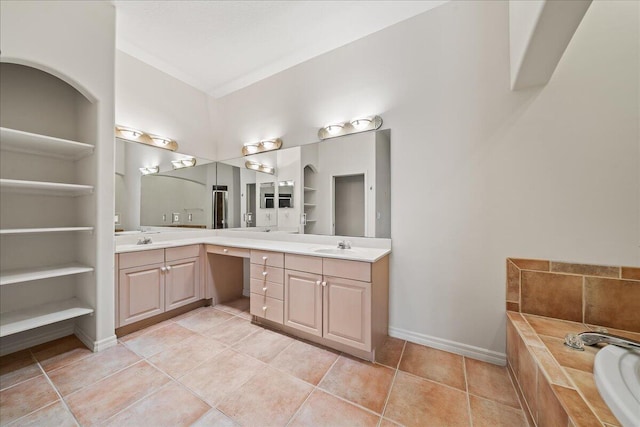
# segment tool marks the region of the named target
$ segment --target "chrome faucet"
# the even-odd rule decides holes
[[[578,350],[583,350],[582,346],[587,345],[592,346],[600,343],[609,344],[632,350],[640,350],[640,342],[604,332],[596,332],[583,332],[576,335],[572,334],[568,334],[565,338],[565,345]]]
[[[343,241],[339,241],[337,246],[339,250],[340,249],[351,249],[351,242],[342,240]]]
[[[146,236],[140,238],[137,243],[139,245],[143,245],[150,244],[152,243],[152,239],[150,237]]]

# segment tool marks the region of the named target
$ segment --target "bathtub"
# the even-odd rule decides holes
[[[640,352],[624,349],[613,345],[609,345],[599,350],[596,355],[594,365],[594,377],[599,392],[605,402],[624,427],[640,427]]]

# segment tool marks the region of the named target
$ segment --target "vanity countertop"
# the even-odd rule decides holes
[[[312,256],[370,262],[375,262],[391,252],[388,248],[354,247],[342,250],[332,246],[317,243],[254,239],[240,237],[218,236],[200,236],[202,237],[180,238],[169,240],[164,240],[142,245],[128,243],[115,245],[115,253],[123,253],[190,245],[197,244],[206,244],[239,248],[273,251]],[[151,235],[152,240],[155,235]]]

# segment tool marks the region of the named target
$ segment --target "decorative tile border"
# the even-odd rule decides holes
[[[571,263],[543,260],[512,258],[506,258],[506,310],[590,324],[595,324],[640,333],[640,312],[636,302],[640,300],[640,267],[607,266]]]

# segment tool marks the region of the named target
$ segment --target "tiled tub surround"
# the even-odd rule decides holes
[[[248,299],[233,303],[201,308],[121,338],[117,346],[98,353],[91,353],[73,336],[0,358],[0,425],[113,426],[332,426],[428,426],[519,427],[527,425],[506,368],[392,338],[386,341],[378,356],[378,363],[370,363],[252,325],[249,320]]]
[[[508,370],[514,381],[530,423],[540,426],[621,426],[601,397],[594,382],[593,365],[598,348],[585,346],[585,351],[577,351],[564,345],[564,336],[568,333],[577,333],[606,327],[609,332],[640,341],[640,311],[637,306],[640,299],[640,268],[598,266],[547,261],[508,258],[507,263],[507,350]]]

